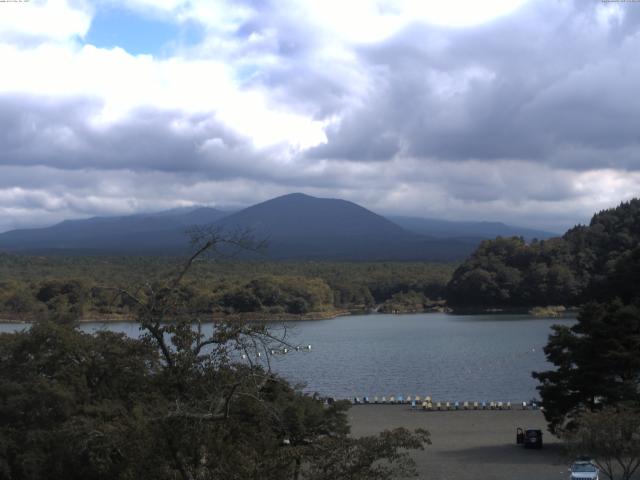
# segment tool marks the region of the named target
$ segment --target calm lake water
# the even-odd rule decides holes
[[[541,319],[523,315],[481,315],[465,316],[431,313],[408,315],[356,315],[318,321],[290,322],[286,324],[288,341],[294,344],[311,344],[313,349],[271,357],[272,368],[293,382],[306,383],[305,390],[339,398],[351,398],[355,396],[430,395],[436,400],[463,401],[504,401],[519,402],[537,397],[536,382],[531,376],[531,371],[549,369],[542,350],[553,324],[571,325],[575,319]],[[123,332],[134,337],[140,334],[136,323],[88,323],[81,326],[86,331],[105,329]],[[24,325],[0,324],[0,332],[24,328]]]

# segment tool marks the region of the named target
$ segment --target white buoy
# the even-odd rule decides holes
[[[309,345],[311,344],[307,345],[307,349],[310,350],[311,350],[311,345]]]
[[[284,354],[287,354],[288,353],[288,349],[286,348],[284,348],[283,351]]]
[[[261,357],[261,352],[257,352],[257,357]]]

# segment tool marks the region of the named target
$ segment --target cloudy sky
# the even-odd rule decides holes
[[[49,224],[63,219],[149,211],[198,204],[234,209],[292,191],[351,200],[381,213],[456,219],[497,220],[560,231],[600,210],[640,194],[640,3],[591,0],[218,0],[52,0],[0,3],[0,229]]]

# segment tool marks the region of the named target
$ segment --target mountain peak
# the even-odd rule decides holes
[[[287,194],[277,197],[276,197],[271,200],[286,199],[284,198],[295,199],[300,199],[304,198],[313,199],[318,199],[318,197],[314,197],[310,195],[304,193],[298,192],[294,192],[292,193]]]
[[[394,235],[399,236],[410,234],[400,227],[387,219],[354,203],[338,199],[319,198],[301,193],[293,193],[269,200],[242,210],[225,218],[221,222],[224,226],[248,228],[260,235],[285,239],[314,236],[321,238],[334,237],[376,236],[375,237]]]
[[[322,198],[316,197],[303,193],[297,192],[287,194],[272,198],[255,205],[254,206],[266,204],[270,204],[288,202],[298,202],[313,201],[317,201],[328,200]]]
[[[480,239],[458,234],[458,230],[469,231],[464,225],[457,229],[443,221],[422,225],[426,220],[414,219],[392,221],[350,201],[333,198],[318,198],[299,191],[271,199],[234,213],[220,211],[212,207],[198,206],[174,209],[162,212],[121,217],[97,218],[67,222],[49,228],[8,232],[0,235],[0,249],[19,251],[60,251],[152,253],[183,253],[188,245],[188,238],[184,233],[193,225],[213,225],[232,232],[238,229],[250,231],[257,240],[266,240],[269,248],[263,254],[272,259],[357,260],[447,260],[463,258],[474,249]],[[499,229],[494,226],[481,225],[484,230]],[[480,228],[474,224],[473,230]]]

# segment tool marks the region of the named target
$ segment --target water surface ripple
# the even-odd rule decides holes
[[[338,398],[391,395],[431,395],[435,400],[504,401],[519,402],[537,397],[536,382],[531,376],[531,371],[549,369],[543,351],[553,324],[571,325],[575,319],[543,319],[522,315],[475,315],[465,316],[431,313],[427,314],[393,315],[379,314],[349,316],[317,321],[291,322],[286,323],[288,340],[295,344],[312,345],[312,350],[273,356],[271,364],[274,370],[293,382],[306,384],[304,390]],[[82,330],[93,331],[103,328],[123,332],[133,337],[140,333],[136,323],[95,323],[82,324]],[[0,324],[0,332],[25,327],[9,324]]]

